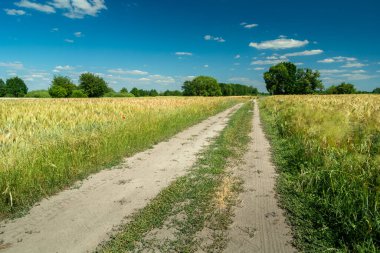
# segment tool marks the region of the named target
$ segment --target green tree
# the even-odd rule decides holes
[[[231,84],[219,83],[219,85],[221,89],[222,95],[225,96],[232,96],[233,94],[233,88]]]
[[[61,76],[54,76],[51,85],[49,89],[49,94],[53,97],[59,98],[64,94],[66,95],[63,97],[71,97],[73,90],[77,88],[75,84],[73,83],[69,77]],[[57,85],[65,90],[65,92],[62,92],[62,89],[57,88]]]
[[[127,88],[123,87],[120,91],[120,93],[128,93],[128,92]]]
[[[159,95],[157,91],[154,89],[153,89],[149,91],[149,96],[153,96],[154,97]]]
[[[140,97],[140,90],[135,87],[133,88],[132,89],[130,93],[132,94],[136,97]]]
[[[0,80],[0,97],[4,97],[6,94],[7,93],[6,86],[3,80],[1,78]]]
[[[89,97],[102,97],[105,93],[110,91],[110,90],[107,84],[104,79],[92,73],[82,73],[79,79],[80,81],[79,88],[83,90],[88,96]]]
[[[323,89],[323,85],[320,79],[320,74],[317,70],[315,72],[310,69],[297,69],[296,65],[290,62],[283,62],[271,67],[268,71],[264,73],[264,78],[268,92],[273,95],[284,94],[307,94],[314,93]]]
[[[372,93],[376,94],[380,94],[380,88],[375,88]]]
[[[6,82],[6,93],[12,96],[17,97],[24,97],[27,93],[28,89],[25,83],[21,78],[17,77],[15,77],[8,79]]]
[[[334,85],[328,88],[326,91],[327,94],[353,94],[357,93],[357,91],[354,85],[352,84],[344,82],[337,86],[334,86]]]
[[[199,76],[192,80],[193,81],[185,81],[182,87],[184,91],[182,95],[189,96],[221,96],[222,92],[217,80],[211,77],[205,76]]]

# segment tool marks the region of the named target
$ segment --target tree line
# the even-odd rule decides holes
[[[346,94],[369,93],[369,92],[358,91],[354,85],[349,83],[344,82],[336,86],[334,85],[326,89],[320,79],[320,74],[318,71],[314,71],[308,68],[305,69],[299,68],[294,64],[290,62],[283,62],[269,68],[270,69],[263,75],[266,85],[267,91],[272,95],[304,94]],[[380,94],[380,88],[375,88],[372,93],[376,94]]]
[[[10,78],[4,82],[0,78],[0,97],[26,97],[47,98],[51,97],[56,98],[70,98],[103,97],[125,97],[168,96],[226,96],[249,95],[256,95],[259,93],[255,87],[238,84],[232,84],[218,83],[215,78],[204,76],[200,76],[190,81],[186,81],[182,87],[182,91],[176,90],[168,90],[160,92],[154,89],[149,90],[139,89],[135,87],[129,91],[124,87],[118,92],[109,87],[105,80],[101,77],[92,73],[84,73],[80,75],[78,86],[68,77],[64,76],[56,76],[54,77],[48,90],[37,90],[28,92],[28,88],[24,81],[18,77],[14,77]]]

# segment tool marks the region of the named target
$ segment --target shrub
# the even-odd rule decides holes
[[[82,90],[73,90],[72,94],[71,95],[72,98],[86,98],[88,97],[86,93]]]
[[[21,78],[17,77],[15,77],[8,79],[6,82],[6,93],[10,95],[12,97],[24,97],[27,93],[28,89],[25,83]]]
[[[51,98],[51,97],[48,91],[46,90],[34,90],[36,91],[31,91],[26,94],[25,97],[32,98]]]
[[[114,92],[108,92],[102,97],[134,97],[134,95],[130,93],[118,92],[120,93]]]

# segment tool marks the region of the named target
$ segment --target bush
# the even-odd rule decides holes
[[[65,91],[65,96],[63,97],[69,97],[71,96],[73,91],[76,87],[69,77],[59,76],[55,76],[53,80],[52,81],[51,86],[49,89],[49,93],[52,97],[61,98],[63,94],[63,92],[59,92],[57,93],[58,90],[62,90],[63,89],[58,89],[54,87],[60,87],[64,89]]]
[[[119,93],[115,92],[108,92],[102,97],[135,97],[134,95],[130,93],[120,92]]]
[[[109,88],[107,84],[104,79],[92,73],[83,73],[80,77],[80,81],[79,88],[83,90],[88,96],[89,97],[102,97],[105,93],[109,91]]]
[[[72,94],[71,95],[72,98],[86,98],[88,97],[86,93],[82,90],[73,90]]]
[[[13,97],[24,97],[27,93],[28,89],[25,83],[21,78],[17,77],[15,77],[8,79],[6,82],[6,93],[12,96]]]
[[[7,93],[6,86],[3,80],[1,78],[0,80],[0,97],[4,97],[6,94]]]
[[[36,91],[31,91],[26,94],[25,97],[32,98],[51,98],[51,97],[48,91],[46,90],[34,90]]]
[[[63,98],[67,97],[68,92],[64,87],[56,85],[52,85],[54,86],[51,86],[49,90],[49,95],[50,93],[51,97],[56,98]]]

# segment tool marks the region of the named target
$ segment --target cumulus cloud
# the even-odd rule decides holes
[[[236,59],[240,59],[242,57],[238,54],[233,58]]]
[[[72,43],[70,44],[74,43],[74,40],[70,39],[65,39],[64,41],[68,43]]]
[[[7,15],[18,16],[24,15],[27,13],[23,10],[11,9],[4,9],[4,11],[5,11]]]
[[[109,69],[108,72],[110,73],[122,75],[146,75],[149,73],[144,71],[138,70],[126,70],[119,68],[117,69]]]
[[[215,41],[222,43],[226,41],[221,37],[217,37],[209,35],[205,35],[204,38],[205,40],[210,41],[212,40]]]
[[[206,64],[206,65],[203,66],[204,68],[208,68],[210,66]]]
[[[22,63],[20,62],[0,62],[0,67],[15,69],[23,69],[24,67]]]
[[[54,13],[56,12],[54,8],[52,6],[45,4],[41,4],[27,0],[21,0],[20,2],[16,2],[15,4],[16,6],[25,8],[32,9],[42,12],[47,13]]]
[[[284,55],[284,57],[288,57],[301,56],[309,56],[321,54],[325,51],[321,50],[317,49],[319,50],[308,50],[301,52],[289,53]]]
[[[262,67],[256,67],[258,68],[254,68],[254,70],[259,71],[266,69]]]
[[[360,80],[366,80],[378,77],[376,76],[363,74],[357,73],[352,73],[348,74],[343,74],[339,76],[346,78],[348,80],[355,80],[353,81]]]
[[[281,38],[279,39],[264,41],[259,43],[251,42],[248,46],[253,47],[260,50],[265,49],[286,49],[302,47],[310,43],[309,42],[308,40],[301,41],[299,40]]]
[[[190,52],[176,52],[175,54],[178,56],[191,56],[194,54]]]

